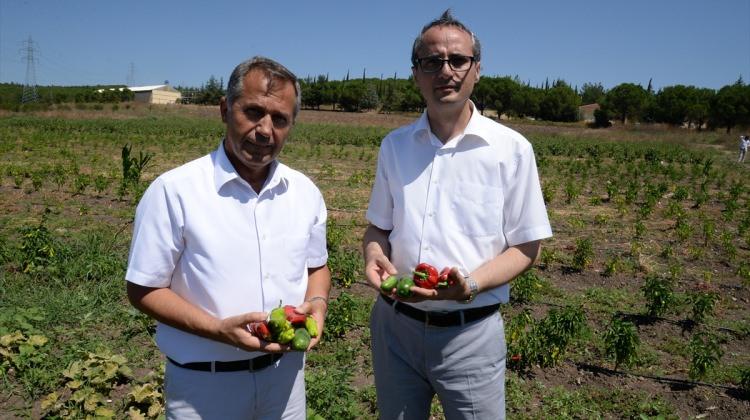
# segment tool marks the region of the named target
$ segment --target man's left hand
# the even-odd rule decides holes
[[[310,301],[306,301],[294,309],[297,313],[310,315],[315,319],[318,329],[317,337],[312,338],[307,350],[308,351],[318,344],[321,340],[324,328],[325,318],[328,308],[328,304],[326,300],[318,299]]]
[[[407,298],[392,296],[403,302],[410,302],[414,303],[429,300],[445,300],[462,301],[466,299],[470,296],[471,292],[470,288],[466,280],[457,267],[451,267],[448,276],[448,282],[454,285],[442,288],[428,289],[415,286],[411,288],[412,296]]]

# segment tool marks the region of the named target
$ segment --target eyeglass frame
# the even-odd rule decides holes
[[[446,58],[442,58],[435,56],[429,56],[425,57],[417,58],[415,63],[420,69],[424,73],[428,74],[432,74],[440,72],[447,62],[450,69],[455,72],[461,72],[461,73],[469,71],[477,60],[475,56],[470,56],[458,54],[453,54]],[[462,58],[469,59],[470,63],[469,67],[464,70],[456,70],[450,62],[452,58]],[[440,67],[433,71],[426,71],[423,66],[422,61],[428,59],[441,61]]]

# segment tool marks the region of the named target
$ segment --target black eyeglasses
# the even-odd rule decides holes
[[[472,56],[456,55],[452,55],[445,59],[435,56],[420,58],[416,59],[419,66],[424,73],[435,73],[440,71],[445,63],[448,63],[450,69],[456,72],[464,72],[470,69],[476,58]]]

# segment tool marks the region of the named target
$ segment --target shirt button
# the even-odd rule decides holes
[[[429,251],[430,250],[430,246],[428,245],[429,246],[425,246],[424,249],[425,251]]]

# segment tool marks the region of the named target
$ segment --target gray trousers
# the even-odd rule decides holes
[[[370,321],[373,363],[377,396],[377,402],[380,418],[389,420],[428,419],[433,395],[438,395],[447,419],[479,419],[484,420],[505,418],[505,369],[506,347],[502,317],[499,312],[478,321],[454,327],[428,326],[397,312],[379,297],[373,308]]]
[[[289,352],[273,365],[256,372],[204,372],[180,368],[167,361],[165,380],[166,418],[170,420],[201,419],[232,420],[237,419],[285,419],[306,420],[306,408],[304,374],[304,354],[300,352]]]

